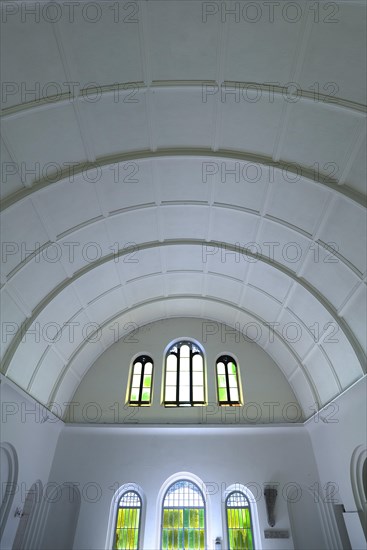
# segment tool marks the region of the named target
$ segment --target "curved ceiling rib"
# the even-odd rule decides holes
[[[300,278],[293,272],[285,266],[269,258],[254,252],[248,248],[243,248],[233,243],[213,241],[206,241],[183,239],[176,239],[172,240],[144,243],[139,243],[133,252],[141,251],[153,248],[176,245],[209,246],[217,250],[222,250],[249,257],[269,265],[273,268],[278,270],[292,279],[307,290],[311,295],[317,299],[328,312],[331,316],[341,327],[357,356],[363,369],[365,368],[365,356],[364,351],[346,322],[338,316],[337,312],[330,302],[324,297],[309,283],[305,280]],[[5,372],[15,352],[18,345],[22,338],[34,321],[44,309],[60,292],[87,273],[99,266],[109,262],[114,262],[118,258],[126,256],[132,253],[131,247],[119,250],[101,258],[96,262],[91,262],[85,267],[76,272],[73,276],[66,279],[52,290],[37,306],[30,317],[22,324],[14,338],[14,344],[11,345],[4,358],[3,364],[3,368]]]
[[[205,159],[214,159],[226,161],[234,161],[267,167],[273,171],[278,170],[285,173],[289,182],[298,182],[301,177],[327,187],[336,192],[347,197],[361,205],[366,205],[366,196],[351,188],[346,184],[341,185],[337,179],[307,166],[298,163],[279,160],[275,162],[272,157],[247,152],[231,150],[218,150],[214,151],[208,148],[176,148],[166,148],[153,151],[147,150],[116,154],[105,157],[100,157],[92,162],[72,162],[72,168],[68,167],[33,183],[3,199],[0,207],[0,211],[4,211],[17,202],[49,185],[56,184],[65,180],[72,181],[81,174],[98,169],[102,169],[112,165],[118,165],[135,161],[176,157],[191,157]]]
[[[1,110],[1,118],[10,117],[25,111],[41,109],[47,107],[52,107],[62,103],[68,103],[79,100],[94,98],[98,94],[99,98],[106,94],[113,94],[117,92],[125,91],[130,94],[138,89],[147,91],[150,88],[188,87],[192,88],[199,87],[201,91],[206,86],[219,91],[220,87],[228,91],[245,90],[254,93],[265,92],[271,96],[282,96],[286,95],[289,101],[308,100],[315,101],[316,97],[322,104],[330,104],[336,107],[358,112],[365,113],[367,109],[364,104],[333,95],[329,95],[318,91],[310,91],[295,87],[294,83],[289,83],[289,86],[272,85],[253,82],[222,82],[219,88],[218,82],[212,81],[171,81],[153,81],[149,87],[143,82],[122,82],[95,87],[91,86],[79,89],[77,93],[71,96],[69,92],[60,93],[56,95],[51,95],[29,102],[12,105]],[[253,99],[249,98],[250,102],[256,100],[256,94]]]
[[[104,349],[113,343],[108,329],[111,322],[136,322],[139,326],[157,319],[181,316],[208,319],[234,327],[251,319],[262,326],[274,322],[299,324],[304,332],[302,341],[292,342],[276,327],[274,341],[259,341],[288,379],[307,416],[310,402],[322,406],[364,374],[365,317],[363,301],[366,290],[365,201],[365,83],[363,78],[366,6],[358,2],[335,2],[332,23],[329,14],[299,6],[300,18],[293,22],[279,7],[276,24],[269,25],[263,9],[260,21],[249,22],[243,12],[227,14],[227,2],[215,3],[219,13],[205,14],[205,3],[166,1],[127,3],[136,7],[134,22],[110,21],[116,14],[107,1],[100,6],[101,20],[92,24],[83,13],[84,0],[76,5],[72,24],[65,18],[64,5],[58,2],[63,17],[52,25],[42,14],[42,2],[34,4],[41,12],[40,21],[22,20],[21,9],[8,11],[5,43],[9,61],[3,64],[7,85],[2,112],[3,184],[2,220],[4,224],[5,259],[2,275],[5,321],[14,329],[5,343],[3,367],[9,377],[44,404],[56,399],[70,399],[78,383]],[[79,331],[75,341],[43,341],[34,346],[23,336],[31,334],[37,323],[58,323],[62,337],[66,323],[95,321],[102,329],[102,340],[94,347]],[[48,254],[76,243],[80,249],[92,242],[101,250],[96,259],[82,256],[50,260]],[[139,170],[138,180],[115,179],[111,176],[133,165]],[[327,347],[329,324],[339,329],[338,341]],[[123,262],[131,252],[128,243],[140,254],[138,264]],[[302,253],[295,263],[283,251],[291,246]],[[314,338],[313,329],[321,326],[321,338]],[[249,166],[260,178],[246,177]],[[26,36],[28,48],[19,47]]]

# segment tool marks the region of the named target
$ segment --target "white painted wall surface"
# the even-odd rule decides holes
[[[1,397],[2,423],[1,430],[1,443],[10,443],[15,449],[18,459],[19,470],[17,483],[14,489],[14,497],[1,543],[1,550],[11,549],[20,518],[13,515],[17,507],[23,509],[27,492],[36,481],[40,480],[45,487],[47,484],[58,438],[64,423],[58,419],[33,400],[25,395],[20,389],[19,392],[12,383],[7,381],[2,376],[0,385]],[[46,415],[50,418],[46,422],[42,422]]]
[[[245,423],[302,422],[302,414],[292,389],[281,370],[266,352],[256,344],[245,339],[243,334],[223,324],[197,319],[179,318],[159,321],[142,327],[138,327],[136,331],[115,343],[103,353],[83,378],[72,400],[73,406],[69,410],[67,420],[79,423],[83,422],[132,423],[198,423],[202,424]],[[166,408],[161,405],[165,349],[175,338],[192,338],[202,345],[205,351],[208,407]],[[215,375],[215,362],[219,354],[232,353],[238,361],[243,391],[244,407],[221,408],[217,406],[217,395]],[[138,408],[125,406],[130,367],[133,359],[140,353],[148,354],[152,357],[155,367],[153,381],[153,402],[151,407]]]
[[[154,550],[158,548],[159,521],[157,515],[157,499],[161,486],[169,477],[178,472],[191,472],[205,482],[210,503],[209,522],[210,530],[208,547],[212,548],[215,537],[224,535],[221,498],[226,488],[233,483],[241,483],[250,489],[258,499],[257,505],[260,530],[260,547],[264,549],[285,550],[293,548],[292,538],[276,540],[265,540],[263,530],[268,528],[264,498],[262,492],[267,482],[279,482],[275,513],[277,529],[290,529],[287,498],[296,487],[299,494],[299,501],[302,507],[304,487],[311,487],[319,481],[308,433],[303,427],[183,427],[158,427],[128,426],[122,427],[80,426],[70,425],[65,427],[59,440],[51,475],[52,482],[61,483],[78,481],[82,498],[79,518],[73,550],[99,550],[105,547],[108,531],[109,515],[114,492],[124,483],[136,483],[144,490],[147,506],[143,549]],[[320,528],[301,533],[310,548],[327,548],[323,540],[319,540]]]
[[[352,455],[357,448],[367,448],[367,433],[366,376],[343,394],[334,400],[332,404],[306,423],[307,429],[310,435],[321,481],[321,497],[330,500],[336,504],[343,504],[347,513],[357,511],[351,479],[351,471]],[[352,549],[361,550],[366,549],[366,541],[360,524],[351,522],[352,530],[349,534],[349,538],[354,541]],[[326,483],[332,483],[336,491],[328,494],[325,489]]]

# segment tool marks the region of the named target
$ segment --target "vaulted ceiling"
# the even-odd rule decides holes
[[[205,318],[232,326],[253,338],[271,355],[290,383],[306,417],[349,387],[365,373],[366,297],[366,160],[366,73],[366,7],[364,2],[292,3],[153,1],[132,2],[66,3],[2,3],[2,165],[3,185],[2,236],[3,373],[44,405],[67,402],[94,361],[117,338],[134,328],[158,319],[183,316]]]

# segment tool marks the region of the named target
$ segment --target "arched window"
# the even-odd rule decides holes
[[[139,546],[142,502],[139,494],[135,491],[126,491],[121,497],[117,510],[115,542],[113,548],[121,550],[138,550]]]
[[[161,546],[162,550],[181,550],[185,549],[204,550],[206,545],[205,522],[205,502],[202,492],[196,484],[188,480],[179,480],[171,485],[168,489],[163,500]]]
[[[217,359],[216,365],[217,381],[218,399],[219,405],[223,405],[232,406],[241,404],[238,370],[236,362],[230,355],[223,355]]]
[[[228,546],[229,550],[254,550],[254,540],[252,526],[251,512],[248,499],[242,491],[233,491],[228,494],[225,503],[226,519],[228,539]]]
[[[189,341],[181,341],[175,343],[168,351],[166,356],[165,371],[165,381],[164,406],[194,406],[205,405],[205,399],[204,362],[203,353],[195,344]]]
[[[128,400],[129,406],[149,406],[151,403],[152,386],[153,372],[153,360],[148,356],[142,355],[134,360],[132,367]]]

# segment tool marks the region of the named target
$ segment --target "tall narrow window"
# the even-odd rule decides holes
[[[217,378],[218,400],[219,404],[222,405],[232,406],[241,404],[240,398],[239,385],[238,368],[236,362],[231,356],[223,355],[217,360],[216,364]]]
[[[254,550],[253,533],[252,528],[251,513],[249,503],[245,495],[240,491],[233,491],[227,496],[225,505],[228,537],[229,550]]]
[[[115,542],[114,549],[123,550],[138,550],[139,546],[141,515],[141,508],[142,506],[141,499],[137,492],[133,491],[126,491],[120,499],[117,513]]]
[[[182,550],[186,549],[195,550],[204,550],[205,546],[205,504],[202,492],[197,485],[187,480],[180,480],[169,487],[163,501],[161,546],[162,550]]]
[[[165,387],[164,402],[165,406],[194,406],[205,405],[204,378],[204,359],[201,351],[194,343],[187,341],[182,341],[174,344],[168,351],[166,356],[165,373]]]
[[[148,356],[142,355],[135,359],[133,363],[132,369],[130,386],[128,402],[130,406],[147,406],[151,404],[152,381],[153,375],[153,360]]]

